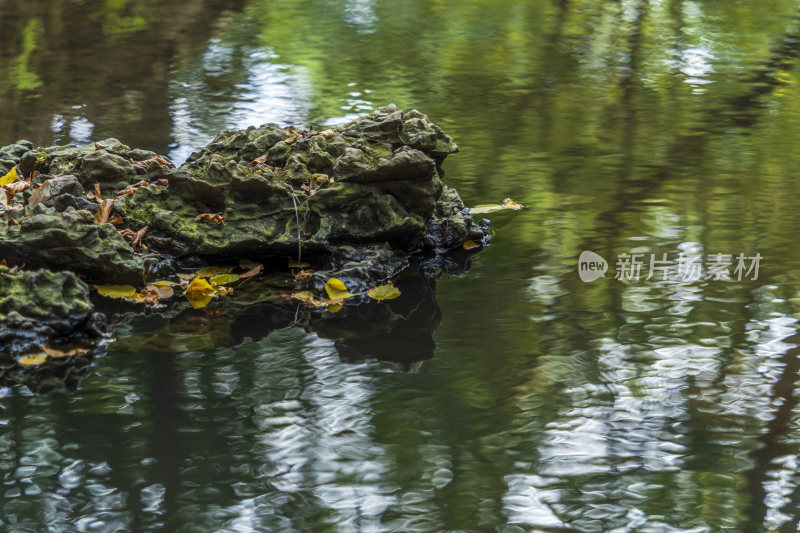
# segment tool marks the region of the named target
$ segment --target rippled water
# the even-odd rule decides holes
[[[446,277],[406,292],[417,295],[328,321],[301,324],[260,304],[238,318],[182,315],[125,320],[106,356],[68,378],[75,392],[35,395],[21,385],[0,389],[0,531],[504,531],[644,532],[797,531],[800,518],[800,421],[798,408],[800,251],[795,243],[800,221],[800,79],[800,28],[796,2],[788,0],[450,1],[313,0],[172,2],[8,2],[0,3],[0,145],[25,137],[39,144],[90,141],[111,136],[182,160],[220,129],[271,122],[309,126],[333,125],[387,103],[422,110],[454,136],[463,150],[446,161],[447,179],[470,205],[516,199],[526,210],[491,215],[496,237],[466,275]],[[717,254],[761,256],[758,280],[615,280],[615,257],[635,253],[676,256],[680,252],[711,258]],[[611,263],[606,277],[586,284],[577,275],[577,256],[593,250]]]

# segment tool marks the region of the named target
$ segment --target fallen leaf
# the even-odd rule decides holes
[[[265,164],[267,159],[267,154],[265,154],[253,160],[251,164],[254,166],[261,164]]]
[[[203,278],[194,278],[190,283],[184,294],[195,310],[206,306],[216,294],[215,290],[207,280]]]
[[[310,264],[305,262],[299,262],[290,258],[289,257],[288,263],[288,267],[291,268],[305,268],[310,266]]]
[[[181,279],[185,281],[189,281],[196,277],[194,273],[186,273],[178,272],[180,273],[176,273],[176,276]]]
[[[233,269],[233,267],[227,267],[207,266],[209,267],[204,267],[196,271],[193,276],[195,278],[206,278],[214,276],[221,274],[226,274],[230,273]]]
[[[327,174],[318,173],[314,173],[313,175],[312,173],[312,178],[317,181],[317,183],[321,184],[327,181],[328,181],[329,177]]]
[[[402,293],[391,283],[379,286],[371,288],[367,291],[367,295],[371,298],[379,301],[389,299],[394,299],[399,297]]]
[[[29,182],[20,180],[10,184],[3,186],[8,202],[11,202],[16,194],[23,191],[28,189],[30,186]]]
[[[219,274],[209,278],[209,282],[214,286],[224,285],[230,283],[240,280],[240,276],[236,274]]]
[[[306,269],[298,271],[295,275],[294,278],[296,282],[301,282],[306,280],[309,276],[315,272],[317,271],[312,269],[305,270]]]
[[[124,224],[124,221],[121,216],[117,213],[113,213],[109,219],[108,222],[114,225],[120,225]]]
[[[97,211],[94,218],[94,223],[100,225],[107,223],[111,214],[111,211],[116,200],[114,199],[102,199],[100,202],[100,206]]]
[[[166,280],[160,280],[152,283],[152,285],[161,286],[167,286],[169,287],[179,285],[178,283],[172,281]]]
[[[349,292],[347,288],[343,282],[336,278],[330,278],[325,285],[325,289],[329,297],[333,300],[350,298],[357,295]]]
[[[163,179],[159,179],[152,183],[156,186],[161,186],[165,187],[169,186],[169,182],[167,179],[161,178]]]
[[[506,198],[503,203],[503,209],[512,210],[521,210],[524,206],[514,201],[510,198]]]
[[[194,218],[195,221],[201,221],[206,220],[212,222],[216,224],[222,224],[227,218],[219,214],[207,213],[201,213]]]
[[[160,165],[163,167],[168,167],[166,168],[175,169],[174,164],[164,157],[160,155],[156,155],[153,159],[154,160]]]
[[[0,177],[0,186],[4,186],[12,183],[18,180],[17,169],[15,165],[9,172],[2,177]]]
[[[483,204],[485,205],[480,205],[470,208],[469,209],[470,214],[486,214],[494,212],[503,210],[503,206],[499,204]]]
[[[148,291],[156,293],[159,299],[168,299],[174,296],[174,291],[171,286],[159,285],[153,283],[146,286]]]
[[[110,298],[131,300],[136,298],[137,291],[133,286],[127,285],[110,285],[106,286],[102,285],[94,285],[94,287],[98,293],[102,296]]]
[[[17,364],[18,363],[24,366],[38,366],[42,364],[46,361],[48,357],[46,353],[39,353],[35,354],[25,355],[17,359]]]
[[[299,300],[313,307],[325,307],[327,306],[341,304],[343,300],[341,299],[315,299],[313,293],[310,291],[299,291],[289,296],[293,299]]]
[[[468,250],[476,248],[480,246],[480,245],[475,242],[471,240],[466,240],[462,245],[465,250]]]
[[[46,355],[52,358],[62,358],[70,356],[75,356],[87,354],[89,350],[84,348],[75,348],[66,352],[64,351],[48,347],[44,345],[40,345],[40,346]]]
[[[343,307],[344,306],[340,303],[336,303],[332,304],[327,307],[327,311],[330,313],[336,313],[340,311]]]
[[[332,129],[326,129],[321,132],[317,133],[327,139],[330,139],[334,137],[337,133],[337,132]]]

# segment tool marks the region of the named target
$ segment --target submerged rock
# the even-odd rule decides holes
[[[105,334],[105,318],[94,310],[94,304],[89,300],[89,287],[71,272],[25,271],[14,274],[5,266],[0,266],[0,348],[0,352],[15,357],[28,353],[41,351],[40,344],[50,345],[55,342],[97,340]]]

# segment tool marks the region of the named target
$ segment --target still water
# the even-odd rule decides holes
[[[122,322],[108,353],[77,378],[74,392],[35,395],[19,384],[0,389],[0,531],[339,532],[797,532],[800,519],[800,418],[799,396],[800,224],[800,21],[794,0],[407,0],[309,0],[35,1],[0,1],[0,145],[25,137],[39,144],[82,142],[112,137],[183,160],[220,129],[271,122],[307,126],[333,125],[388,103],[423,110],[455,137],[463,151],[446,161],[447,179],[470,205],[513,199],[527,206],[522,212],[492,214],[495,237],[466,274],[423,283],[417,300],[355,314],[323,327],[297,326],[257,306],[246,319],[143,317]],[[680,254],[704,257],[739,255],[761,257],[757,279],[647,279],[614,280],[621,254]],[[587,284],[578,277],[576,257],[588,249],[610,262],[607,276]]]

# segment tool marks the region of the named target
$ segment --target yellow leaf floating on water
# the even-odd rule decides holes
[[[214,286],[223,285],[234,282],[239,280],[239,275],[235,274],[219,274],[209,278],[209,282]]]
[[[292,294],[291,298],[301,301],[313,307],[324,307],[329,306],[328,310],[332,312],[339,311],[334,307],[338,305],[341,308],[342,299],[315,299],[314,294],[310,291],[299,291]]]
[[[44,345],[40,345],[45,354],[51,358],[65,358],[63,357],[82,355],[86,354],[90,350],[83,348],[75,348],[66,352],[56,349],[48,347]]]
[[[159,286],[175,286],[179,284],[177,283],[172,281],[166,280],[159,280],[161,281],[156,281],[152,283],[152,285]]]
[[[356,294],[350,293],[344,283],[340,280],[336,278],[330,278],[325,285],[325,289],[330,299],[333,300],[344,299],[356,296]]]
[[[47,359],[48,355],[45,353],[35,354],[25,355],[19,358],[16,362],[24,366],[38,366],[44,363]]]
[[[401,292],[392,284],[390,283],[385,285],[374,287],[368,290],[367,295],[371,298],[375,299],[379,301],[387,299],[394,299],[400,296]]]
[[[13,183],[19,179],[17,172],[16,165],[6,174],[2,177],[0,177],[0,186],[4,186]]]
[[[94,285],[95,288],[99,294],[105,297],[117,299],[125,299],[130,300],[136,298],[137,291],[135,288],[129,285],[108,285],[110,286]]]
[[[200,269],[194,273],[194,278],[207,278],[218,275],[222,274],[226,274],[230,273],[233,269],[233,267],[220,267],[210,266],[208,267],[204,267]]]
[[[471,240],[467,240],[462,245],[465,250],[468,250],[476,248],[480,246],[480,245]]]
[[[336,313],[340,311],[343,307],[344,306],[340,303],[334,303],[336,304],[329,305],[326,310],[330,313]]]
[[[201,278],[196,278],[192,280],[184,293],[187,299],[195,309],[204,308],[216,294],[214,287],[205,279]]]
[[[469,209],[471,215],[480,214],[486,214],[504,210],[521,210],[524,206],[514,201],[510,198],[506,198],[502,204],[486,204],[478,205]]]

